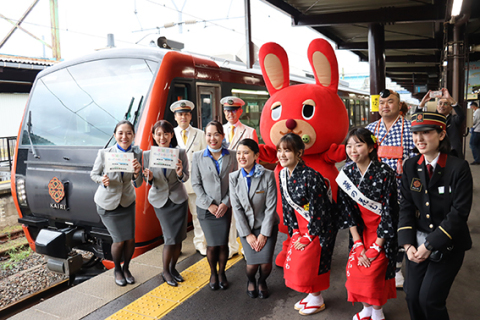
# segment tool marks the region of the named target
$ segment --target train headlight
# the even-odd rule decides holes
[[[23,178],[19,178],[16,180],[16,184],[17,198],[20,206],[27,206],[27,199],[26,194],[25,179]]]

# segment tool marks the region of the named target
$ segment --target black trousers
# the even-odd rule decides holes
[[[463,263],[465,251],[461,250],[453,250],[450,256],[445,260],[438,262],[434,262],[427,260],[418,264],[406,259],[406,276],[404,286],[406,294],[406,299],[409,310],[410,316],[412,320],[448,320],[449,316],[446,307],[446,300],[454,280]]]

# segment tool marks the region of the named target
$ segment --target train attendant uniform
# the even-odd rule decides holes
[[[178,147],[185,150],[188,160],[188,167],[191,171],[193,153],[197,151],[203,150],[207,147],[205,138],[205,134],[203,131],[193,127],[189,124],[186,129],[182,129],[179,124],[174,130],[178,145]],[[184,183],[184,185],[188,194],[188,206],[192,217],[192,221],[194,229],[194,236],[193,241],[195,249],[203,255],[206,255],[206,242],[205,237],[198,220],[196,208],[196,195],[193,190],[190,179]],[[173,113],[191,113],[195,106],[192,101],[184,100],[180,100],[172,104],[170,108]]]
[[[318,172],[305,165],[303,162],[299,162],[289,177],[288,168],[283,168],[280,172],[281,193],[284,223],[288,228],[292,238],[285,262],[284,269],[285,285],[294,290],[306,293],[315,293],[328,289],[330,284],[330,269],[336,234],[332,221],[332,206],[329,193],[324,179]],[[311,243],[302,250],[294,249],[294,244],[300,236],[312,239]]]
[[[178,177],[175,169],[149,168],[150,155],[150,151],[144,151],[144,166],[153,172],[153,179],[147,182],[152,186],[149,191],[148,195],[148,199],[150,203],[154,208],[157,217],[162,228],[165,245],[174,245],[182,242],[187,236],[188,201],[188,195],[184,183],[189,179],[188,160],[184,149],[179,149],[179,158],[182,162],[183,166],[183,173],[181,177]]]
[[[223,127],[225,134],[225,144],[229,150],[236,151],[238,144],[242,139],[249,138],[255,140],[258,144],[258,137],[254,128],[242,124],[240,120],[239,120],[234,123],[227,122]],[[221,99],[220,102],[223,106],[224,112],[229,111],[235,111],[237,115],[237,119],[239,119],[242,112],[243,112],[242,107],[246,103],[241,99],[234,96],[228,96]],[[235,217],[232,216],[229,238],[229,257],[232,257],[233,255],[238,253],[239,247],[237,240],[237,232],[235,224]]]
[[[403,198],[401,202],[398,232],[399,245],[405,246],[410,245],[417,249],[425,247],[430,253],[429,257],[421,262],[417,263],[407,259],[407,276],[405,281],[406,297],[411,319],[416,320],[432,319],[439,320],[449,319],[446,307],[446,299],[455,278],[463,262],[465,251],[472,247],[472,243],[467,222],[472,203],[473,182],[469,166],[466,161],[444,153],[439,153],[435,159],[429,163],[424,155],[419,155],[406,161],[402,181],[402,190]],[[445,116],[436,113],[426,112],[413,115],[412,122],[412,132],[427,131],[439,128],[445,130]],[[407,247],[406,252],[411,249]]]
[[[248,176],[243,168],[230,174],[230,196],[233,213],[237,222],[237,230],[241,240],[247,264],[255,265],[260,264],[272,263],[273,255],[277,238],[279,218],[276,211],[277,193],[275,177],[273,171],[267,170],[259,164],[255,164],[252,172]],[[249,234],[254,234],[256,238],[261,234],[269,238],[262,250],[258,252],[252,249],[246,238]],[[249,184],[248,179],[251,179]]]
[[[226,149],[222,148],[222,155],[219,160],[215,161],[208,149],[193,153],[191,176],[192,186],[197,196],[196,202],[198,218],[200,222],[203,231],[204,231],[208,246],[219,246],[228,244],[228,237],[231,220],[231,215],[229,189],[229,174],[237,168],[237,163],[235,155]],[[222,218],[217,218],[207,210],[212,203],[218,205],[222,203],[229,208]]]
[[[95,193],[94,200],[97,206],[97,211],[103,223],[109,232],[114,242],[122,242],[130,239],[134,239],[135,231],[135,192],[134,187],[140,187],[142,183],[143,179],[141,174],[138,175],[137,179],[133,179],[133,173],[125,172],[113,172],[107,173],[110,180],[109,186],[105,187],[102,182],[102,178],[104,174],[105,160],[105,153],[116,153],[127,152],[134,153],[134,156],[141,165],[142,161],[142,150],[137,146],[132,146],[126,150],[122,149],[117,143],[117,145],[104,149],[99,150],[92,170],[90,174],[92,180],[100,185]]]
[[[350,252],[346,270],[347,281],[346,286],[348,293],[348,302],[362,302],[377,306],[383,306],[389,299],[396,298],[395,275],[395,260],[397,252],[397,234],[398,212],[397,189],[394,171],[387,164],[372,160],[369,165],[367,171],[362,175],[356,163],[347,164],[340,172],[336,180],[339,187],[337,202],[341,214],[339,228],[350,228],[356,226],[366,250],[373,247],[378,237],[386,240],[380,253],[368,268],[358,265],[358,253],[350,234]]]

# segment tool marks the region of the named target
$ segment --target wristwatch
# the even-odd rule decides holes
[[[425,246],[427,250],[432,251],[433,251],[433,247],[427,240],[424,242],[424,246]]]

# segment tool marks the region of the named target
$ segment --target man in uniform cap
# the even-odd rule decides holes
[[[189,168],[191,171],[192,165],[192,157],[194,152],[206,149],[207,147],[204,131],[192,127],[190,124],[192,117],[191,111],[196,107],[193,102],[186,100],[180,100],[173,103],[170,108],[173,113],[178,126],[174,128],[175,136],[177,140],[179,148],[187,150],[186,151],[189,163]],[[191,185],[191,180],[186,180],[185,185],[186,189],[189,196],[188,203],[190,211],[192,215],[192,220],[194,228],[194,235],[193,242],[196,249],[201,255],[206,255],[206,240],[197,217],[196,208],[196,196]]]
[[[220,102],[223,106],[225,118],[228,122],[223,126],[225,135],[225,139],[229,150],[236,150],[239,142],[243,139],[248,138],[255,140],[258,144],[258,139],[255,129],[241,123],[239,119],[243,112],[242,107],[245,103],[242,99],[234,96],[228,96],[221,99]],[[237,236],[236,223],[232,214],[232,219],[229,236],[229,258],[238,253],[239,247],[237,240]]]

